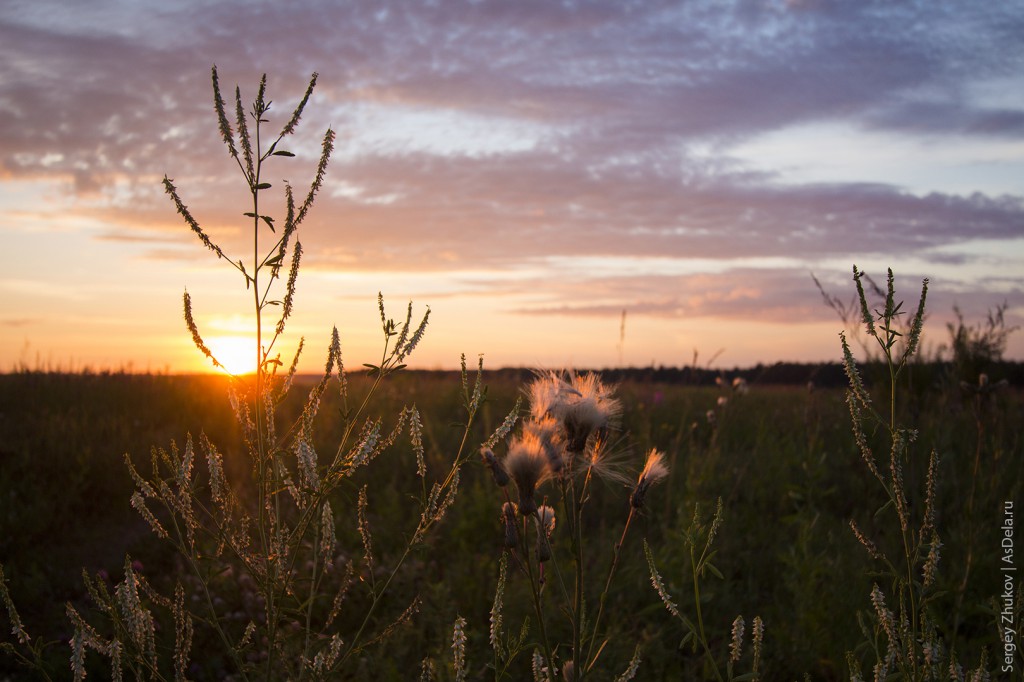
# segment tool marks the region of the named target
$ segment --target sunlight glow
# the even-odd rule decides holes
[[[247,337],[239,336],[218,336],[205,341],[216,359],[223,364],[227,371],[234,375],[251,374],[255,372],[255,352],[253,340]]]

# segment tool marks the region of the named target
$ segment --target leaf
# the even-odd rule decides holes
[[[293,157],[296,155],[291,152],[282,150],[278,151],[274,151],[273,154],[275,156],[289,157]]]
[[[713,573],[717,577],[720,579],[724,579],[724,577],[718,568],[709,562],[705,564],[705,568]]]
[[[273,218],[265,215],[261,215],[260,218],[264,220],[264,221],[272,231],[272,232],[276,232],[273,222]]]
[[[271,183],[267,183],[263,182],[265,183],[260,183],[254,188],[257,190],[261,190],[268,189],[272,187]]]
[[[256,216],[256,214],[252,212],[245,212],[243,215],[247,217],[255,218]]]

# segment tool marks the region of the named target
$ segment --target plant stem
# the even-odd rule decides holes
[[[631,506],[623,531],[619,540],[615,545],[613,549],[613,557],[604,588],[600,596],[599,605],[599,610],[595,619],[587,657],[590,658],[593,653],[594,644],[597,640],[599,628],[611,582],[618,563],[621,548],[624,543],[629,527],[634,516],[635,508]],[[595,665],[597,658],[596,654],[586,667],[587,672]]]
[[[691,541],[689,550],[693,580],[694,601],[698,624],[699,636],[700,640],[705,652],[707,660],[711,665],[719,682],[724,682],[713,655],[709,647],[705,633],[700,602],[699,579],[699,566],[694,554],[694,545]]]

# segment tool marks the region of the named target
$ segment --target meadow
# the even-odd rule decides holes
[[[993,674],[1019,679],[1024,665],[1017,647],[1022,590],[1016,578],[1015,513],[1023,482],[1021,364],[1001,362],[1010,328],[998,306],[985,324],[950,324],[947,353],[928,358],[921,352],[928,282],[911,298],[890,270],[883,288],[854,266],[852,302],[821,292],[842,320],[836,365],[763,367],[725,375],[696,368],[536,372],[463,367],[461,372],[411,372],[405,364],[425,335],[430,309],[416,323],[413,304],[396,320],[379,296],[381,359],[353,371],[341,349],[345,330],[332,329],[322,376],[303,377],[274,351],[291,314],[302,255],[298,230],[322,184],[335,139],[326,131],[317,170],[306,193],[284,184],[285,216],[265,215],[264,166],[294,157],[285,147],[316,84],[316,76],[275,139],[271,133],[265,76],[248,111],[236,88],[233,124],[213,69],[214,106],[222,138],[251,194],[252,260],[235,259],[203,230],[168,177],[163,186],[178,213],[206,250],[242,275],[252,300],[254,374],[245,376],[174,376],[20,371],[0,376],[0,673],[10,677],[181,680],[593,680],[988,679]],[[184,324],[197,349],[220,367],[194,317],[188,291],[183,296]]]
[[[650,374],[618,383],[623,410],[613,450],[631,476],[641,468],[643,451],[655,446],[668,454],[669,478],[653,491],[623,549],[619,579],[608,600],[609,660],[628,661],[637,642],[643,654],[638,679],[700,679],[706,672],[702,652],[680,645],[686,629],[665,610],[651,584],[641,539],[650,545],[668,589],[685,606],[691,578],[682,534],[698,505],[710,512],[721,497],[723,522],[715,544],[718,575],[706,574],[701,594],[710,647],[726,656],[735,616],[762,617],[765,627],[763,679],[847,679],[846,652],[865,648],[864,624],[878,570],[850,530],[850,519],[872,530],[886,500],[865,467],[853,437],[843,389],[751,384],[746,394],[713,384],[706,375],[665,383]],[[126,551],[155,585],[170,586],[189,572],[172,550],[155,538],[128,503],[134,486],[122,459],[127,451],[140,468],[149,466],[150,447],[204,433],[226,452],[226,469],[247,473],[241,434],[225,394],[227,379],[200,376],[70,375],[24,372],[0,377],[0,438],[2,453],[0,551],[12,597],[34,642],[57,642],[43,653],[44,666],[56,680],[66,676],[70,630],[64,602],[89,609],[81,570],[119,580]],[[978,661],[984,647],[993,663],[999,656],[1000,531],[1004,501],[1020,500],[1024,403],[1018,388],[995,391],[981,398],[947,378],[948,367],[916,367],[918,388],[899,404],[901,415],[919,431],[917,452],[907,471],[907,489],[921,488],[928,449],[940,453],[937,524],[944,538],[936,612],[961,661]],[[496,487],[479,459],[465,468],[458,499],[440,527],[401,574],[393,606],[379,615],[382,627],[418,595],[419,611],[384,641],[363,651],[351,675],[400,680],[427,655],[448,660],[452,625],[459,614],[467,621],[470,679],[489,679],[488,628],[503,544]],[[371,407],[378,414],[397,414],[404,405],[416,404],[423,415],[424,450],[430,463],[450,458],[462,436],[462,387],[457,374],[408,372],[390,376]],[[372,519],[377,551],[384,558],[401,550],[401,540],[386,531],[407,525],[415,509],[402,491],[415,484],[415,458],[409,446],[396,445],[372,471],[337,492],[339,516],[355,516],[356,490],[365,483],[376,493]],[[585,529],[595,565],[607,565],[629,510],[623,485],[603,484],[592,489],[596,504],[606,512]],[[488,396],[472,436],[481,443],[509,411],[531,375],[523,372],[484,373]],[[190,677],[216,680],[231,671],[210,633],[197,626]],[[505,596],[506,623],[517,623],[532,616],[522,581],[510,580]],[[329,390],[322,411],[324,438],[330,440],[338,393]],[[350,378],[353,395],[369,389],[370,378],[361,373]],[[10,656],[0,662],[8,675],[30,675]],[[976,484],[974,513],[966,513],[967,498]],[[110,675],[98,659],[93,662],[97,679]],[[300,400],[284,408],[292,416],[302,411]],[[965,586],[967,553],[974,551]]]

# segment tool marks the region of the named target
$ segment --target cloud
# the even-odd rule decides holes
[[[22,328],[36,325],[44,321],[40,318],[36,318],[24,317],[22,318],[0,318],[0,326],[11,328]]]
[[[498,296],[517,287],[537,298],[517,309],[534,314],[617,314],[622,308],[656,317],[715,315],[779,320],[826,315],[806,273],[815,262],[889,258],[942,268],[967,268],[985,257],[960,246],[988,240],[1004,243],[1024,236],[1023,198],[982,190],[970,195],[940,191],[906,192],[885,171],[846,182],[782,183],[781,160],[766,158],[756,170],[730,153],[746,140],[810,124],[835,122],[942,145],[944,140],[1017,140],[1024,129],[1022,82],[1024,11],[1010,3],[954,2],[936,6],[818,1],[796,2],[520,2],[341,3],[183,2],[170,6],[102,0],[85,8],[43,0],[0,8],[0,179],[64,181],[66,210],[92,219],[98,240],[136,246],[155,260],[191,258],[176,246],[194,242],[159,185],[166,172],[203,226],[232,253],[248,248],[242,179],[219,139],[208,80],[214,62],[231,108],[234,82],[251,99],[262,69],[267,69],[274,127],[282,124],[315,69],[321,78],[297,135],[286,143],[299,157],[267,165],[265,205],[281,216],[284,179],[304,195],[326,127],[338,131],[338,146],[317,204],[301,233],[309,269],[446,273],[463,283],[482,270],[519,276],[476,281],[474,291]],[[638,269],[653,258],[737,264],[737,259],[774,258],[787,263],[770,268],[724,267],[701,273],[620,273],[571,279],[551,262],[611,257],[634,260]],[[1001,280],[971,279],[979,300],[1020,289],[1019,269],[1004,261]],[[823,144],[821,163],[834,151]]]

